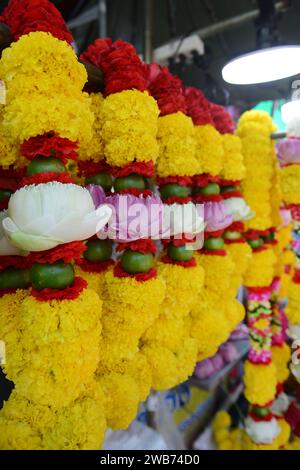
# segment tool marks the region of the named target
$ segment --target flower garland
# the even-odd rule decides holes
[[[231,181],[223,179],[225,191],[220,177],[225,168],[228,158],[228,172],[232,171],[232,176],[242,178],[244,170],[240,148],[239,138],[230,135],[223,138],[223,134],[218,131],[228,132],[228,127],[221,125],[222,119],[218,120],[215,112],[221,110],[224,116],[223,108],[210,104],[199,90],[192,88],[187,88],[185,92],[188,108],[188,113],[192,118],[194,123],[196,146],[196,155],[199,165],[195,170],[193,181],[193,197],[196,202],[204,204],[204,210],[206,225],[204,249],[199,252],[199,262],[204,268],[205,272],[204,287],[200,294],[198,303],[192,312],[194,324],[193,335],[199,342],[198,360],[202,360],[215,354],[220,344],[226,340],[231,332],[243,318],[244,314],[243,307],[235,298],[241,280],[240,276],[235,275],[234,262],[227,248],[231,247],[229,243],[225,245],[222,235],[228,231],[235,230],[233,223],[233,215],[238,207],[234,206],[234,211],[225,205],[225,193],[229,194]],[[223,140],[227,142],[226,155],[223,146]],[[232,123],[225,111],[225,121]],[[234,187],[232,196],[238,195]],[[239,243],[234,243],[238,246],[237,251],[241,250]],[[234,252],[234,248],[232,244],[232,252]],[[233,150],[229,149],[231,144]]]
[[[170,73],[167,68],[160,68],[157,64],[152,64],[147,68],[149,80],[148,90],[157,101],[160,109],[160,116],[158,120],[158,133],[159,153],[156,166],[157,178],[161,196],[167,210],[174,214],[174,225],[168,236],[162,240],[164,249],[157,265],[158,274],[166,282],[166,292],[159,316],[142,337],[143,351],[151,366],[153,378],[153,387],[158,390],[162,390],[172,387],[185,380],[192,374],[196,362],[198,349],[197,342],[193,335],[193,322],[190,313],[197,303],[203,283],[204,274],[203,269],[196,260],[193,249],[188,247],[190,242],[204,230],[203,221],[191,201],[190,190],[191,180],[190,176],[194,174],[197,163],[195,156],[194,126],[191,118],[186,115],[186,104],[182,82]],[[193,219],[189,211],[193,214],[196,227],[192,227],[188,221]],[[187,228],[187,238],[183,227]]]
[[[262,449],[269,448],[276,449],[280,446],[278,439],[280,428],[278,420],[269,411],[269,407],[275,398],[278,380],[281,375],[280,370],[272,359],[272,325],[274,334],[277,315],[277,298],[278,282],[273,278],[280,273],[279,265],[277,260],[278,250],[274,227],[278,225],[280,220],[279,209],[281,196],[279,191],[278,176],[275,164],[275,154],[274,147],[269,136],[274,129],[272,121],[268,114],[260,111],[250,111],[243,114],[238,124],[238,134],[242,141],[242,146],[246,171],[246,176],[242,183],[243,195],[246,201],[255,212],[255,216],[247,222],[245,236],[252,249],[252,257],[243,281],[248,288],[248,306],[247,319],[250,335],[250,349],[245,366],[245,395],[251,405],[246,420],[246,426],[242,441],[242,449]],[[259,191],[257,191],[256,181],[259,181]]]
[[[148,240],[150,227],[146,221],[140,232],[130,231],[130,208],[137,206],[148,213],[152,204],[160,208],[162,202],[153,196],[149,186],[149,180],[153,175],[155,162],[158,154],[157,133],[158,106],[146,90],[145,68],[132,45],[121,41],[113,42],[109,39],[95,41],[82,56],[83,60],[92,63],[101,69],[104,75],[104,99],[96,110],[98,123],[95,131],[101,140],[104,159],[104,167],[99,155],[95,158],[89,154],[95,164],[99,161],[101,167],[94,173],[110,173],[113,177],[112,183],[115,192],[105,200],[114,208],[114,217],[109,226],[108,237],[118,242],[116,252],[121,254],[115,266],[104,271],[101,276],[104,280],[105,298],[102,321],[101,357],[97,372],[100,383],[104,385],[105,393],[112,396],[106,413],[108,424],[114,429],[126,428],[135,417],[139,402],[145,399],[153,383],[151,367],[147,356],[143,353],[141,339],[146,330],[152,325],[159,313],[159,307],[163,300],[165,291],[165,282],[159,277],[153,264],[156,247],[154,243]],[[88,178],[88,182],[101,185],[109,193],[100,180]],[[149,263],[144,269],[140,264]]]
[[[107,222],[111,212],[107,207],[96,210],[92,198],[87,190],[71,184],[65,164],[68,160],[77,158],[77,142],[83,142],[91,137],[92,114],[89,108],[89,98],[81,91],[87,78],[84,68],[78,63],[75,53],[65,40],[71,39],[59,14],[51,2],[28,2],[12,0],[3,15],[4,21],[10,26],[15,37],[20,39],[3,52],[0,63],[1,73],[7,89],[7,104],[3,113],[2,128],[5,138],[22,151],[22,158],[13,164],[24,167],[20,184],[23,188],[15,192],[9,201],[8,210],[1,219],[4,230],[1,245],[6,250],[0,274],[4,294],[0,300],[3,310],[1,334],[7,348],[7,359],[4,370],[15,383],[14,391],[0,413],[1,427],[5,430],[0,439],[0,449],[98,449],[103,439],[106,425],[105,412],[105,398],[101,385],[94,379],[100,356],[101,311],[102,303],[95,292],[86,288],[86,282],[75,277],[71,261],[82,253],[85,245],[74,242],[91,236]],[[23,255],[22,262],[14,255]],[[63,35],[56,34],[56,26]],[[8,162],[4,154],[4,166]],[[38,254],[27,254],[37,250]],[[5,294],[8,289],[14,293]],[[29,181],[34,184],[26,187]],[[10,245],[16,250],[13,254]]]
[[[288,333],[292,340],[299,340],[299,327],[300,323],[299,304],[300,293],[299,286],[299,203],[300,199],[298,187],[299,179],[300,148],[299,145],[299,118],[295,117],[287,124],[287,138],[278,143],[277,154],[280,165],[280,179],[284,203],[285,203],[285,210],[290,209],[292,224],[292,237],[291,246],[294,253],[294,259],[290,258],[290,268],[288,274],[291,276],[287,287],[288,304],[286,308],[286,312],[289,323]],[[296,399],[290,405],[286,412],[285,417],[292,429],[293,433],[293,440],[289,449],[297,449],[299,446],[300,429],[299,424],[299,386],[298,386]],[[299,383],[299,366],[291,362],[290,369],[297,382]],[[284,375],[284,368],[282,371]]]

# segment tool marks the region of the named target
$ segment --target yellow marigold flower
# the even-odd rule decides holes
[[[273,251],[271,247],[267,247],[267,249],[259,252],[254,252],[253,254],[246,273],[244,277],[244,282],[247,287],[269,286],[272,281],[274,273],[274,267],[276,262],[276,258]]]
[[[276,235],[276,239],[278,242],[278,248],[281,253],[285,248],[287,248],[290,243],[292,239],[291,231],[292,229],[292,224],[287,225],[289,226],[282,227],[277,231]]]
[[[1,429],[6,431],[0,433],[0,450],[41,450],[42,448],[41,438],[39,434],[31,428],[28,424],[16,421],[10,421],[0,415],[0,425]]]
[[[224,428],[218,429],[216,429],[214,433],[214,437],[216,441],[219,445],[223,442],[221,441],[230,440],[230,434],[228,429]]]
[[[158,118],[158,130],[159,156],[157,162],[157,172],[160,177],[164,177],[172,175],[185,176],[191,176],[197,172],[198,165],[195,153],[195,140],[193,123],[191,118],[179,112],[163,116]]]
[[[147,360],[150,365],[152,373],[152,387],[156,390],[160,391],[165,390],[172,387],[179,382],[177,380],[178,364],[176,360],[176,355],[170,350],[162,346],[159,343],[153,342],[151,344],[147,345],[142,348],[142,353],[146,356]]]
[[[43,436],[43,448],[51,450],[97,450],[102,446],[105,434],[106,426],[103,403],[88,397],[79,399],[73,404],[65,408],[57,414],[57,419],[54,427],[47,430]]]
[[[212,426],[214,430],[225,428],[228,428],[231,424],[231,419],[229,413],[223,410],[220,410],[216,415],[213,421]]]
[[[5,169],[12,165],[15,165],[19,158],[20,157],[19,152],[18,146],[10,142],[3,132],[2,124],[0,124],[0,165]]]
[[[185,337],[181,346],[176,352],[175,350],[175,355],[177,362],[177,375],[174,384],[174,386],[187,380],[193,373],[196,363],[197,359],[198,347],[198,342],[193,338]]]
[[[75,271],[77,275],[81,277],[87,281],[89,289],[93,290],[98,294],[101,299],[105,299],[106,287],[104,273],[96,273],[83,271],[77,264],[75,267]]]
[[[155,161],[158,155],[157,130],[157,122],[159,111],[156,101],[146,92],[143,93],[136,90],[126,90],[119,93],[111,94],[105,99],[101,108],[100,118],[102,123],[102,137],[104,144],[104,151],[107,162],[112,165],[119,166],[123,166],[134,161]]]
[[[173,351],[175,351],[180,345],[185,335],[184,328],[184,320],[182,317],[177,318],[172,316],[166,317],[163,313],[151,326],[145,333],[142,339],[143,343],[148,343],[152,341],[156,341],[163,346]]]
[[[280,175],[282,191],[283,198],[286,203],[291,204],[298,204],[300,199],[300,190],[299,186],[300,172],[300,166],[295,164],[293,165],[289,165],[284,167],[280,169]]]
[[[168,264],[159,262],[157,266],[159,275],[166,281],[166,290],[164,300],[161,306],[161,312],[163,316],[172,315],[181,317],[185,316],[189,313],[196,303],[201,289],[202,289],[204,278],[204,268],[198,263],[197,267],[187,268],[177,265]],[[190,289],[192,285],[194,289]]]
[[[87,74],[84,66],[78,62],[76,55],[73,48],[69,44],[54,37],[50,33],[42,32],[33,32],[24,35],[17,41],[12,43],[10,47],[4,50],[0,62],[0,73],[1,77],[9,88],[10,82],[13,82],[20,77],[30,79],[34,73],[39,77],[41,82],[49,76],[53,78],[52,88],[55,90],[56,85],[60,79],[64,86],[63,79],[69,81],[71,86],[76,84],[77,89],[82,89],[87,79]],[[60,75],[56,75],[58,71]]]
[[[155,279],[151,279],[142,283],[130,278],[119,278],[114,276],[112,271],[107,271],[105,275],[107,291],[105,318],[103,318],[103,324],[113,319],[108,317],[108,313],[113,314],[122,321],[128,321],[138,324],[142,319],[141,326],[144,332],[158,316],[160,306],[164,298],[165,292],[165,281],[159,277]]]
[[[1,411],[2,416],[9,420],[14,420],[25,423],[29,425],[34,429],[45,428],[50,427],[54,425],[56,419],[56,415],[54,411],[50,407],[39,404],[34,404],[27,399],[19,395],[16,391],[16,389],[14,389],[11,394],[8,401],[5,402],[2,410]]]
[[[52,300],[48,302],[40,302],[31,296],[27,296],[21,304],[19,309],[20,319],[20,326],[23,332],[24,341],[39,346],[46,345],[50,342],[56,342],[64,344],[67,341],[76,341],[79,334],[88,331],[96,326],[101,316],[102,302],[94,291],[90,289],[85,289],[76,300],[61,300],[63,301]],[[84,313],[88,311],[88,315]]]
[[[125,374],[112,373],[99,377],[99,382],[103,388],[106,397],[105,408],[105,413],[108,425],[110,427],[114,430],[119,429],[126,429],[137,414],[140,395],[138,383],[129,375]]]
[[[10,345],[14,346],[17,341],[18,343],[19,331],[19,321],[18,310],[23,301],[28,294],[28,290],[24,290],[18,289],[15,293],[3,295],[0,299],[0,309],[1,313],[0,318],[0,324],[1,340],[5,341],[6,346]]]
[[[274,128],[272,120],[268,114],[262,111],[257,111],[253,110],[245,113],[241,116],[238,124],[237,133],[242,141],[242,149],[246,171],[245,178],[242,183],[242,187],[244,198],[247,203],[256,214],[252,219],[247,222],[246,229],[264,230],[272,226],[274,221],[278,220],[276,212],[279,201],[279,187],[276,196],[271,191],[272,183],[278,182],[275,167],[276,157],[275,159],[274,143],[270,140],[270,135]],[[259,191],[257,191],[257,185],[259,185]]]
[[[222,136],[212,125],[208,124],[207,125],[195,126],[196,153],[196,157],[198,161],[198,165],[197,172],[195,170],[194,173],[207,173],[211,175],[215,176],[220,174],[223,167],[224,161],[224,151],[222,141]]]
[[[85,141],[80,145],[79,150],[79,160],[91,160],[95,162],[98,162],[104,159],[104,147],[102,135],[102,124],[101,111],[104,100],[101,93],[91,93],[90,96],[91,100],[90,104],[94,119],[92,127],[92,135],[90,141]]]
[[[260,133],[259,131],[263,130],[262,136],[264,134],[268,136],[274,131],[276,130],[276,126],[273,123],[272,119],[268,113],[264,111],[258,110],[251,110],[245,112],[241,117],[238,124],[238,131],[244,127],[249,127],[253,133]],[[247,133],[249,133],[249,129],[247,129]]]
[[[223,168],[221,173],[221,177],[225,179],[232,180],[242,180],[245,176],[245,166],[243,160],[241,139],[238,136],[230,134],[222,134],[222,139],[224,154],[224,161]]]
[[[230,328],[230,331],[232,331],[237,327],[240,322],[244,320],[246,312],[245,311],[245,307],[237,300],[233,298],[233,300],[227,300],[226,305],[226,318]]]
[[[231,243],[226,246],[226,250],[230,255],[235,265],[234,271],[240,275],[243,276],[247,269],[250,262],[252,256],[252,252],[251,248],[248,243]]]
[[[288,285],[287,291],[287,295],[289,300],[286,309],[286,314],[290,323],[295,324],[300,323],[300,284],[295,283],[291,280]]]
[[[14,353],[8,358],[6,366],[10,376],[14,381],[16,385],[16,391],[22,396],[35,403],[52,406],[56,408],[67,406],[80,395],[83,385],[91,381],[98,365],[99,359],[99,350],[100,324],[90,331],[78,334],[78,339],[72,342],[68,340],[65,344],[55,343],[51,343],[45,346],[41,346],[34,349],[26,349],[26,343],[21,343],[21,348],[23,345],[23,365],[14,360]]]
[[[197,259],[199,263],[204,269],[205,274],[204,283],[205,287],[217,292],[218,292],[220,296],[220,292],[224,292],[228,290],[230,286],[230,278],[234,271],[235,266],[233,261],[230,255],[228,254],[225,256],[214,256],[201,254],[201,250],[199,255],[197,255]]]
[[[82,93],[80,96],[68,97],[62,93],[52,91],[50,95],[43,95],[33,91],[30,93],[21,95],[6,106],[3,121],[3,131],[12,142],[21,142],[31,137],[43,134],[52,131],[72,141],[88,141],[92,138],[91,130],[93,122],[93,116],[90,110],[89,101],[90,99],[86,93]]]
[[[289,376],[290,372],[288,366],[288,364],[291,358],[291,351],[289,346],[285,343],[283,343],[282,346],[272,346],[272,360],[274,363],[276,368],[277,376],[277,381],[278,383],[282,383],[286,381]]]
[[[203,288],[200,294],[197,306],[192,310],[191,315],[193,321],[190,335],[198,341],[198,360],[202,360],[215,354],[218,348],[228,337],[230,333],[230,326],[226,316],[226,308],[224,298],[220,297],[219,293],[212,291],[211,288]]]
[[[262,365],[254,364],[247,360],[245,363],[245,373],[244,377],[245,389],[245,396],[249,402],[263,406],[268,402],[274,399],[276,392],[276,386],[277,382],[276,378],[276,369],[275,364],[271,363],[267,365]]]
[[[291,433],[291,428],[289,424],[287,423],[285,419],[283,419],[279,418],[277,422],[278,422],[279,425],[281,430],[280,434],[276,437],[278,444],[279,448],[283,448],[289,441],[289,440]]]

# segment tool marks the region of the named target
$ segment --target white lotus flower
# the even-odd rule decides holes
[[[300,383],[300,364],[292,364],[291,362],[290,367],[290,369],[292,374],[298,383]]]
[[[225,207],[225,211],[227,215],[232,215],[234,223],[236,221],[248,220],[252,218],[255,214],[251,209],[246,203],[244,199],[239,197],[233,197],[231,198],[225,199],[223,202]]]
[[[287,328],[287,333],[290,338],[296,341],[296,340],[300,340],[300,325],[298,324],[290,324],[288,330]]]
[[[248,435],[255,443],[260,444],[271,444],[280,432],[280,428],[277,422],[276,418],[273,418],[269,421],[254,421],[251,417],[247,417],[245,421],[245,425],[246,431]]]
[[[64,184],[56,182],[51,182],[44,184],[26,186],[15,192],[10,198],[7,217],[2,222],[5,233],[12,245],[20,249],[30,251],[44,251],[68,242],[84,240],[92,236],[103,228],[110,218],[112,211],[107,205],[102,205],[96,210],[91,196],[88,190],[73,184]]]
[[[203,217],[197,206],[191,202],[186,204],[178,204],[164,205],[164,216],[163,231],[162,238],[168,238],[171,236],[178,237],[182,234],[192,237],[204,231],[205,226],[204,219],[204,213]],[[203,206],[201,205],[201,206],[203,210]]]
[[[4,210],[0,212],[0,256],[16,255],[20,255],[24,253],[23,252],[17,248],[10,244],[10,243],[6,235],[2,225],[2,221],[7,217],[7,210]]]
[[[288,408],[290,403],[288,396],[283,392],[281,392],[273,402],[270,409],[273,414],[280,417],[284,415]]]
[[[293,116],[293,118],[288,122],[287,127],[287,136],[296,138],[295,137],[299,138],[300,136],[300,116],[296,115],[298,116]]]

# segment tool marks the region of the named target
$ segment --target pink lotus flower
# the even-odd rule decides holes
[[[288,164],[295,164],[300,163],[300,139],[294,138],[288,138],[279,142],[277,146],[277,155],[280,165],[284,166]]]
[[[232,215],[226,214],[225,207],[223,202],[205,202],[204,205],[204,218],[206,225],[205,230],[208,232],[212,232],[224,229],[232,224],[233,220]]]

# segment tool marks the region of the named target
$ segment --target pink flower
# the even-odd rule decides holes
[[[232,224],[233,220],[232,215],[226,214],[225,207],[223,202],[205,202],[204,205],[204,219],[206,224],[205,231],[212,232],[224,229]]]
[[[281,166],[284,166],[288,164],[295,164],[300,163],[300,139],[296,138],[288,138],[279,142],[277,146],[277,156]]]
[[[108,225],[108,234],[109,238],[122,242],[148,238],[155,239],[159,239],[163,226],[163,205],[161,199],[156,196],[148,197],[127,195],[119,195],[117,194],[106,198],[106,204],[111,206],[113,213]]]

